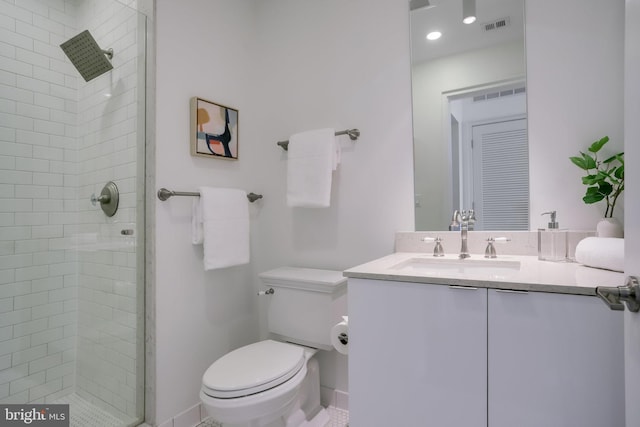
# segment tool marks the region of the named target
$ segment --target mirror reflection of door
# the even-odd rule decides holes
[[[452,209],[474,209],[476,213],[475,230],[529,230],[529,183],[526,102],[524,86],[494,88],[484,92],[471,93],[449,100],[450,124],[450,140],[452,165],[453,203]]]

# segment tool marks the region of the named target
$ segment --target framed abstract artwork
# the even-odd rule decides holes
[[[192,97],[191,102],[191,155],[196,156],[237,160],[238,158],[238,110],[197,97]]]

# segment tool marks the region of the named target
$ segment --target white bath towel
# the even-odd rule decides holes
[[[197,245],[202,244],[204,236],[203,233],[203,225],[202,212],[200,200],[200,197],[194,197],[192,205],[192,244]]]
[[[615,271],[624,272],[624,238],[587,237],[579,242],[576,248],[575,255],[576,261],[587,266]]]
[[[332,172],[336,169],[340,159],[339,147],[336,141],[334,129],[327,128],[299,133],[291,136],[289,140],[288,151],[287,182],[287,205],[291,207],[329,207],[331,194]]]
[[[202,217],[202,229],[204,257],[204,270],[211,270],[249,263],[250,243],[250,230],[248,202],[245,192],[237,189],[225,188],[200,187],[199,207]],[[192,240],[196,244],[195,232]]]

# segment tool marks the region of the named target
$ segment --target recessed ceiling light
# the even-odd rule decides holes
[[[476,21],[476,7],[475,0],[463,0],[463,24],[470,24]]]
[[[429,33],[428,33],[426,37],[427,39],[432,41],[435,40],[439,39],[442,35],[442,33],[438,31],[433,31]]]

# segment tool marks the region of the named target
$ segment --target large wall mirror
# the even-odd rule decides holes
[[[527,130],[527,88],[525,75],[524,0],[410,0],[411,28],[414,148],[415,208],[416,230],[447,230],[454,210],[475,209],[477,230],[529,230],[529,156]],[[469,24],[462,23],[466,15],[475,15],[475,21]],[[440,37],[432,41],[434,32],[440,32]]]

